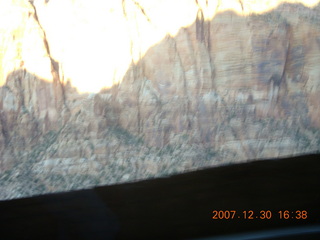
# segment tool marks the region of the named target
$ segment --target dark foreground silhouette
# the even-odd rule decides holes
[[[213,239],[320,239],[320,155],[317,154],[284,159],[259,161],[191,172],[170,177],[118,185],[99,187],[93,189],[59,194],[54,194],[0,202],[0,239],[192,239],[196,238]]]

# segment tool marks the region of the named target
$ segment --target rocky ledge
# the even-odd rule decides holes
[[[7,199],[47,193],[163,176],[213,166],[223,165],[263,158],[272,158],[320,151],[320,108],[319,104],[320,84],[320,6],[318,1],[295,1],[272,3],[268,1],[177,1],[121,0],[110,3],[105,1],[39,0],[29,1],[1,0],[0,21],[0,199]]]

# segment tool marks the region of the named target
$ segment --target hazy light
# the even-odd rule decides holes
[[[206,20],[212,19],[216,13],[231,10],[245,16],[254,13],[263,13],[271,10],[283,3],[301,3],[308,7],[314,7],[320,0],[290,0],[286,1],[272,0],[231,0],[225,1],[209,0],[207,5],[206,0],[198,0],[198,5],[192,0],[125,0],[125,17],[121,0],[108,1],[104,0],[79,0],[75,1],[69,0],[60,0],[50,1],[46,4],[42,1],[36,0],[35,4],[38,10],[39,20],[46,31],[46,35],[50,45],[50,53],[53,59],[61,63],[59,72],[63,74],[65,81],[70,80],[71,84],[77,88],[79,92],[97,92],[103,88],[109,88],[122,80],[130,65],[139,61],[151,47],[158,43],[167,35],[175,36],[180,29],[189,26],[194,23],[199,7],[202,11]],[[41,44],[41,32],[35,33],[36,29],[31,26],[28,31],[34,32],[29,37],[27,31],[23,37],[22,54],[26,69],[44,79],[50,80],[48,66],[50,66],[47,56],[43,56],[41,49],[37,52],[36,44]],[[3,3],[10,1],[1,0],[0,17],[6,20],[0,22],[0,30],[6,28],[19,28],[18,24],[23,24],[24,20],[21,16],[21,12],[11,11],[12,5]],[[3,51],[0,46],[0,58]],[[3,13],[5,8],[7,15]],[[13,26],[7,26],[8,22]],[[8,73],[7,69],[2,71]],[[2,26],[5,21],[6,26]]]

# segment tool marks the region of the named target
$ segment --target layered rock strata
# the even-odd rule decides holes
[[[108,2],[95,0],[90,3],[82,0],[18,1],[2,1],[1,22],[9,23],[0,25],[0,178],[1,184],[0,195],[2,199],[21,197],[48,192],[53,192],[160,176],[206,167],[258,159],[301,154],[320,151],[320,109],[319,105],[320,83],[320,8],[316,1],[274,4],[269,6],[265,1],[231,1],[227,3],[216,1],[142,1],[127,0]]]

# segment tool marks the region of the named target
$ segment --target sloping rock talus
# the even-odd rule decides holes
[[[5,199],[80,188],[160,176],[206,167],[258,159],[317,152],[320,148],[320,109],[319,105],[320,83],[320,1],[249,1],[189,0],[180,1],[120,0],[116,1],[54,0],[16,1],[1,0],[0,21],[0,198]]]

